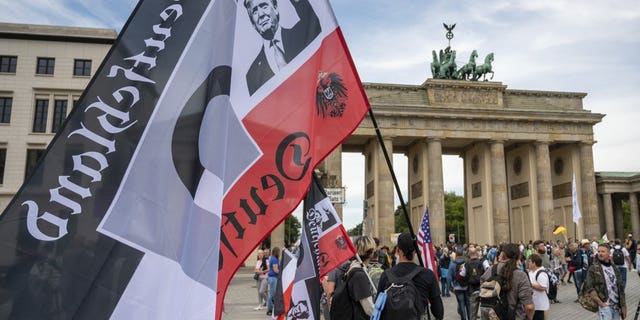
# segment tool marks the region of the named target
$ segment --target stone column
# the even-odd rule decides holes
[[[429,189],[429,207],[432,239],[434,243],[445,243],[446,235],[444,197],[444,191],[442,167],[442,148],[440,139],[432,138],[427,139],[428,161]],[[414,226],[414,228],[418,228],[418,226]]]
[[[390,235],[394,230],[394,187],[390,170],[386,162],[382,149],[377,139],[371,139],[366,147],[365,154],[366,169],[365,172],[365,181],[366,185],[365,190],[367,202],[367,216],[364,222],[365,234],[371,236],[380,238],[381,243],[391,247],[390,239]],[[384,137],[384,143],[387,151],[392,162],[393,142],[391,137]]]
[[[490,143],[491,165],[491,188],[493,207],[494,243],[506,242],[510,241],[510,234],[508,200],[506,174],[506,169],[504,153],[504,146],[503,141],[493,141]]]
[[[605,221],[606,233],[609,239],[615,239],[615,231],[613,211],[612,200],[612,195],[609,193],[604,193],[603,196],[603,202],[605,217]],[[586,235],[590,238],[592,236]]]
[[[394,197],[395,187],[391,175],[391,171],[387,164],[381,149],[380,150],[378,173],[378,180],[376,192],[378,195],[378,206],[377,215],[378,236],[382,244],[388,245],[391,248],[390,236],[395,230],[395,224],[394,213],[395,209],[394,204]],[[384,137],[384,143],[391,162],[393,164],[393,138],[389,137]]]
[[[617,238],[624,239],[625,234],[624,233],[623,215],[624,215],[622,208],[622,199],[618,196],[612,195],[612,202],[615,231],[615,237]]]
[[[630,210],[631,220],[632,232],[634,239],[640,239],[640,216],[638,204],[638,199],[636,193],[632,192],[629,194],[629,198]]]
[[[543,239],[550,239],[553,237],[552,232],[553,196],[549,148],[549,142],[536,142],[536,171],[539,218],[540,238]]]
[[[323,174],[321,178],[322,185],[326,188],[342,188],[342,163],[341,159],[342,151],[342,146],[340,145],[328,156],[324,160],[320,167],[322,168]],[[344,220],[343,217],[342,203],[334,203],[333,205],[340,218]]]
[[[580,144],[580,166],[581,172],[582,210],[582,217],[584,229],[584,237],[589,239],[595,236],[600,238],[599,230],[600,228],[598,216],[597,193],[596,189],[594,168],[593,163],[593,153],[592,148],[593,142],[584,142]],[[613,223],[611,227],[613,230]]]
[[[283,250],[285,246],[285,223],[284,221],[279,225],[271,232],[271,236],[270,240],[271,244],[271,248],[278,247]]]

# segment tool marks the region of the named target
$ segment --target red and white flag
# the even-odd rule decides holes
[[[320,319],[320,302],[322,291],[320,280],[325,274],[336,268],[355,255],[356,250],[347,233],[338,215],[314,173],[313,178],[304,202],[303,224],[299,254],[297,261],[294,279],[289,292],[287,277],[283,274],[282,278],[284,297],[284,307],[276,306],[289,319]]]
[[[297,206],[309,185],[311,170],[358,126],[370,107],[327,0],[236,1],[218,0],[141,0],[112,48],[67,120],[47,149],[42,161],[0,217],[0,278],[9,279],[0,283],[10,318],[49,319],[96,318],[133,319],[220,319],[224,294],[234,273],[256,245]]]
[[[424,264],[425,268],[429,269],[433,271],[438,280],[438,268],[437,264],[435,260],[435,253],[432,242],[430,226],[429,213],[428,207],[426,208],[421,222],[417,239],[417,243],[419,248],[421,257]]]

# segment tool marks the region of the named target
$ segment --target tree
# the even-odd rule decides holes
[[[394,213],[394,232],[398,233],[407,232],[409,231],[408,223],[401,205],[399,205],[396,209]]]
[[[301,223],[295,215],[290,215],[285,221],[285,243],[290,246],[292,244],[297,242],[300,236]]]
[[[465,231],[464,210],[464,197],[456,195],[455,192],[445,192],[445,210],[446,230],[447,236],[452,233],[456,235],[456,242],[461,243],[465,243],[466,241]]]
[[[348,230],[347,231],[348,235],[351,236],[360,236],[362,233],[362,222],[360,223],[354,227]]]

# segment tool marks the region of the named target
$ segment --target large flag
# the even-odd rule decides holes
[[[438,268],[437,264],[435,260],[435,253],[432,242],[430,226],[429,213],[428,208],[426,208],[420,226],[417,241],[423,263],[424,263],[426,268],[432,270],[438,279]]]
[[[314,173],[313,178],[304,202],[303,225],[299,255],[295,276],[288,295],[289,288],[284,285],[288,284],[283,274],[284,309],[282,308],[287,319],[320,319],[320,302],[322,291],[320,280],[324,275],[355,255],[356,251],[335,209],[323,189]]]
[[[577,191],[576,183],[575,174],[573,174],[572,179],[572,208],[573,206],[572,217],[574,224],[578,224],[581,217],[581,212],[579,207]]]
[[[309,171],[358,126],[369,106],[327,0],[280,1],[266,10],[255,10],[254,1],[206,0],[156,0],[140,2],[61,130],[48,147],[47,153],[0,217],[0,292],[3,298],[1,310],[7,318],[34,319],[110,318],[119,319],[218,319],[229,279],[256,245],[297,206],[310,181]],[[266,52],[274,53],[276,47],[285,54],[280,60],[272,55],[262,60]]]

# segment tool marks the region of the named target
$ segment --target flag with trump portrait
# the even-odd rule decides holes
[[[357,127],[370,108],[333,13],[327,0],[193,0],[145,0],[140,1],[62,128],[58,131],[36,168],[0,216],[0,293],[2,297],[0,318],[33,319],[111,318],[116,319],[220,319],[225,291],[234,273],[261,240],[297,206],[310,184],[310,171]]]

